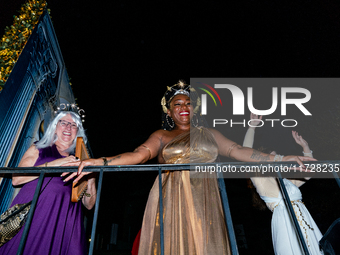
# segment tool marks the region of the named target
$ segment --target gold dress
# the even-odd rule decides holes
[[[163,215],[164,231],[164,250],[166,255],[176,255],[231,254],[229,247],[229,243],[220,196],[219,190],[216,177],[208,173],[196,173],[188,171],[167,171],[162,174]],[[195,163],[210,162],[214,162],[218,154],[217,145],[210,131],[204,128],[192,128],[190,132],[184,133],[176,137],[165,146],[162,151],[163,158],[167,164]],[[150,192],[144,215],[139,250],[139,255],[161,254],[160,240],[159,201],[159,182],[158,176]]]

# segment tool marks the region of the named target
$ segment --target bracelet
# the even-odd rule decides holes
[[[107,157],[102,157],[104,164],[104,166],[108,166],[108,162],[106,158]]]
[[[84,194],[85,196],[90,198],[91,197],[96,195],[96,193],[92,194],[92,195],[88,193],[85,192]]]
[[[306,156],[306,154],[311,155],[313,154],[313,151],[311,149],[309,153],[304,153],[306,152],[302,151],[303,155]]]
[[[236,145],[237,147],[237,143],[232,144],[229,148],[227,153],[227,157],[231,158],[230,157],[231,151],[233,150]]]
[[[274,157],[274,158],[273,162],[277,162],[282,161],[282,160],[284,156],[282,155],[276,154]]]
[[[151,156],[151,151],[148,147],[143,144],[141,146],[147,149],[149,153],[149,157],[148,160],[150,160]]]

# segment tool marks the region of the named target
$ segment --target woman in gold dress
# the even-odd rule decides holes
[[[245,148],[226,138],[218,131],[197,126],[191,124],[194,114],[198,112],[199,106],[198,99],[195,103],[190,101],[190,92],[194,90],[188,85],[181,82],[168,88],[161,102],[164,112],[163,125],[164,129],[158,130],[151,134],[149,138],[133,152],[129,152],[114,156],[82,161],[79,167],[77,180],[88,172],[82,172],[83,167],[91,165],[126,165],[141,164],[157,156],[159,163],[175,164],[213,162],[219,154],[241,161],[255,162],[260,161],[273,161],[274,156],[256,151],[250,148]],[[181,255],[230,254],[229,243],[218,186],[216,178],[206,177],[204,173],[193,173],[189,171],[167,171],[162,174],[163,216],[164,228],[164,248],[165,254]],[[159,191],[158,176],[150,192],[144,215],[138,255],[161,254],[160,238]],[[297,161],[300,165],[302,160],[312,160],[307,157],[285,156],[283,161]],[[77,173],[73,173],[68,179],[74,178]]]

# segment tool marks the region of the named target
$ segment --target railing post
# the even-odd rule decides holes
[[[103,177],[103,168],[100,169],[98,184],[96,198],[95,209],[93,221],[91,235],[91,240],[90,244],[89,255],[92,255],[93,253],[95,240],[96,228],[98,216],[99,210],[99,205],[101,194],[102,185]]]
[[[19,246],[17,253],[17,255],[22,255],[24,250],[25,245],[30,227],[31,223],[34,213],[35,208],[39,197],[41,188],[43,183],[44,177],[45,172],[43,170],[40,174],[39,178],[35,192],[28,215],[26,220],[24,229]]]
[[[163,205],[162,188],[162,173],[160,165],[158,169],[159,185],[159,200],[160,220],[160,239],[161,251],[161,255],[164,255],[164,235],[163,218]]]
[[[228,199],[227,195],[224,181],[223,174],[222,172],[217,172],[218,183],[224,212],[227,229],[231,248],[232,255],[237,255],[239,254],[237,245],[236,238],[233,226]],[[216,169],[218,169],[218,164],[216,164]]]
[[[309,252],[307,247],[301,230],[298,222],[292,205],[287,191],[283,181],[282,178],[280,171],[278,171],[278,182],[281,192],[283,198],[286,205],[291,219],[293,220],[294,226],[299,238],[300,244],[302,247],[305,254],[305,255],[309,255]]]

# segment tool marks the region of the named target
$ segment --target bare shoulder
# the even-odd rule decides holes
[[[231,140],[223,135],[222,133],[215,129],[211,128],[208,129],[210,130],[213,135],[217,144],[218,144],[220,150],[220,154],[223,155],[223,152],[235,143]]]
[[[209,131],[214,135],[215,139],[232,140],[230,139],[225,136],[219,131],[215,129],[211,128],[209,128]]]
[[[168,132],[169,134],[169,131],[161,129],[157,130],[153,133],[152,133],[150,137],[153,136],[158,137],[156,138],[161,138],[167,135]]]
[[[163,137],[167,136],[165,135],[167,134],[165,133],[170,131],[163,130],[160,129],[152,133],[147,140],[143,144],[149,147],[149,146],[156,147],[160,147],[161,143],[162,143]]]
[[[29,148],[25,153],[22,158],[19,164],[19,167],[28,166],[33,166],[37,159],[38,159],[39,155],[39,151],[34,144],[29,147]]]
[[[168,143],[170,141],[175,137],[181,133],[165,130],[160,129],[151,134],[147,142],[151,142],[156,143],[159,149],[162,149],[164,145]]]
[[[212,128],[208,128],[208,129],[213,135],[215,139],[218,139],[222,137],[226,138],[217,130]]]
[[[32,145],[31,145],[27,151],[26,151],[24,155],[28,154],[29,155],[39,155],[39,151],[34,144]]]

